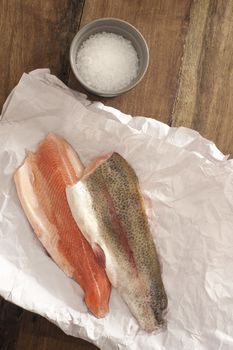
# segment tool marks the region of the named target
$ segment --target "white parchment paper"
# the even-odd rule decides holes
[[[219,350],[233,349],[233,162],[226,157],[209,141],[201,137],[197,132],[183,128],[171,128],[164,124],[152,119],[141,117],[132,118],[115,109],[104,106],[100,103],[91,104],[84,96],[69,89],[47,70],[36,70],[29,74],[24,74],[4,105],[0,125],[0,294],[6,299],[28,310],[38,313],[58,325],[64,332],[90,341],[105,350],[116,349],[148,350],[153,349],[179,350],[184,349]],[[32,230],[20,206],[12,178],[16,169],[22,162],[25,156],[25,150],[35,150],[39,142],[51,131],[65,137],[76,150],[85,164],[102,153],[116,151],[123,155],[134,168],[139,178],[142,191],[148,204],[148,214],[162,267],[162,275],[168,298],[167,330],[159,334],[148,334],[142,331],[117,292],[113,289],[110,300],[110,312],[104,319],[97,319],[89,313],[82,300],[83,293],[79,285],[65,275],[47,255]]]

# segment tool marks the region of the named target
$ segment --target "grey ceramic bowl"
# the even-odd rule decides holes
[[[90,92],[96,95],[107,97],[111,97],[119,95],[131,89],[137,85],[141,81],[145,74],[149,63],[149,52],[147,44],[144,38],[140,32],[133,26],[127,22],[119,19],[113,18],[102,18],[93,21],[81,28],[74,38],[71,45],[70,50],[70,61],[73,72],[76,77],[83,86]],[[83,42],[89,38],[89,36],[100,32],[109,32],[117,34],[122,36],[127,39],[131,41],[138,55],[139,61],[139,65],[138,74],[136,78],[132,81],[130,85],[125,88],[118,91],[111,92],[107,91],[102,91],[96,90],[86,84],[80,76],[77,69],[76,63],[77,53],[79,49]]]

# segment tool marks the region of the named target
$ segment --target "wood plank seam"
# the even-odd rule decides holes
[[[198,131],[204,137],[213,141],[220,150],[226,154],[233,154],[232,133],[233,135],[233,101],[232,97],[233,83],[233,49],[232,45],[233,29],[233,4],[232,0],[219,1],[215,0],[194,0],[191,10],[190,24],[186,40],[179,79],[179,85],[172,113],[172,126],[183,126],[192,128]]]
[[[185,49],[186,47],[187,36],[189,29],[191,14],[192,7],[195,0],[192,0],[190,3],[189,10],[187,15],[184,21],[188,23],[188,28],[185,35],[183,37],[182,54],[180,60],[180,67],[178,73],[174,97],[173,102],[172,111],[170,116],[168,125],[172,127],[173,125],[173,116],[175,108],[175,107],[178,97],[179,88],[182,74],[182,70],[184,58]]]
[[[189,95],[186,91],[190,91],[191,95],[196,94],[196,86],[194,82],[195,78],[193,71],[197,71],[200,61],[201,49],[203,45],[203,40],[202,33],[205,31],[207,14],[209,6],[209,0],[199,1],[194,0],[191,6],[189,18],[189,27],[184,44],[182,60],[179,73],[179,79],[176,97],[174,103],[172,113],[172,126],[177,126],[178,120],[181,114],[180,112],[181,106],[185,109],[185,113],[182,109],[183,114],[190,113],[194,110],[196,98],[192,101],[188,100]],[[192,35],[194,34],[193,27],[199,25],[199,30],[196,34],[196,36]],[[179,122],[179,127],[185,121],[181,120]],[[199,14],[199,21],[197,18],[197,14]],[[195,52],[193,49],[193,45],[195,45]],[[191,127],[191,124],[186,126]],[[198,20],[198,23],[195,22]]]
[[[61,75],[65,84],[68,84],[69,77],[70,75],[71,69],[69,61],[69,48],[72,40],[75,35],[78,31],[80,27],[81,22],[84,8],[85,4],[85,0],[72,0],[71,3],[71,12],[76,14],[70,21],[70,28],[69,26],[68,31],[70,34],[70,40],[66,40],[66,48],[65,50],[66,54],[62,63],[61,68]]]

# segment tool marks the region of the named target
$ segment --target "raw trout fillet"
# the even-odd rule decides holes
[[[134,171],[124,158],[117,153],[113,153],[95,160],[85,169],[83,177],[74,186],[68,187],[66,191],[69,204],[74,217],[78,225],[96,253],[100,262],[106,269],[107,274],[111,283],[119,292],[142,328],[149,332],[160,328],[164,325],[163,314],[167,306],[167,299],[161,277],[160,268],[155,246],[151,235],[148,221],[145,211],[143,198],[140,192],[138,180]]]
[[[110,284],[106,275],[104,268],[99,265],[98,261],[89,244],[82,234],[73,218],[67,202],[65,190],[67,185],[72,185],[78,181],[82,175],[84,168],[76,153],[68,143],[60,137],[50,133],[45,140],[40,144],[36,154],[29,153],[26,158],[23,164],[16,172],[14,178],[19,198],[25,213],[38,238],[53,259],[62,270],[70,277],[74,278],[84,290],[85,296],[85,301],[90,311],[97,317],[103,317],[108,311],[108,305],[110,293]]]

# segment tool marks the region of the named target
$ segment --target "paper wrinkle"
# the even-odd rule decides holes
[[[4,104],[0,127],[0,294],[5,298],[26,309],[42,315],[57,325],[66,333],[88,340],[103,349],[130,349],[135,350],[148,349],[222,350],[232,349],[233,339],[233,282],[232,278],[233,264],[233,246],[232,239],[233,217],[233,162],[221,153],[213,143],[203,138],[196,131],[185,128],[172,128],[158,121],[140,116],[134,118],[99,102],[90,103],[84,95],[70,89],[46,69],[40,69],[24,75]],[[159,334],[149,334],[140,329],[136,321],[117,292],[113,289],[110,300],[110,312],[104,319],[98,319],[89,313],[83,301],[83,292],[77,283],[67,277],[49,257],[33,232],[20,206],[13,181],[13,174],[25,157],[25,150],[35,151],[39,142],[50,132],[54,132],[66,138],[77,151],[84,164],[103,153],[117,151],[133,166],[138,176],[145,202],[154,240],[156,244],[162,267],[162,275],[168,298],[167,330]]]

